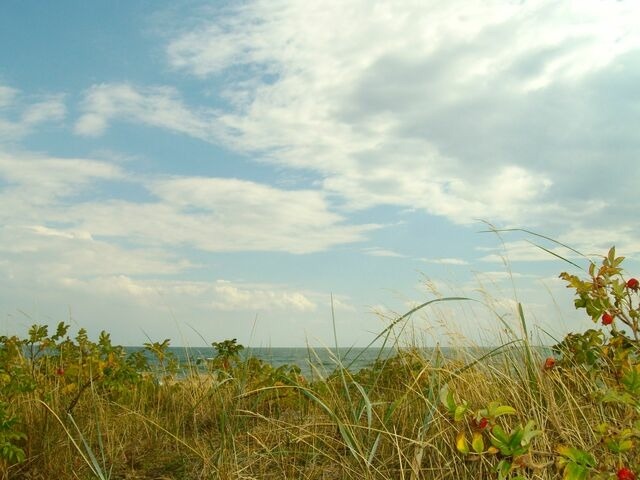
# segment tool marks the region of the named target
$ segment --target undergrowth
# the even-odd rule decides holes
[[[519,306],[521,329],[511,330],[505,344],[491,351],[446,358],[440,350],[405,347],[355,373],[337,357],[334,373],[306,378],[295,365],[276,368],[256,358],[239,356],[243,347],[234,340],[213,343],[219,354],[205,365],[178,365],[168,350],[169,341],[146,343],[144,351],[127,354],[123,347],[113,345],[107,332],[93,342],[83,329],[74,334],[61,322],[52,334],[47,326],[34,325],[24,337],[0,337],[0,473],[2,478],[21,479],[77,478],[82,479],[479,479],[634,479],[640,472],[638,440],[640,436],[639,281],[625,276],[614,248],[597,264],[590,261],[582,276],[565,273],[561,276],[576,293],[575,306],[600,326],[568,335],[546,356],[530,344],[523,307]],[[464,300],[447,298],[429,301],[391,322],[377,339],[390,341],[392,332],[413,312],[443,301]]]

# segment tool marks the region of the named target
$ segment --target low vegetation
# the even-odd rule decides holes
[[[606,479],[631,480],[640,477],[640,400],[639,281],[625,275],[613,248],[600,263],[590,263],[582,278],[564,272],[561,276],[576,293],[575,306],[592,319],[596,327],[568,335],[545,356],[530,344],[521,307],[522,331],[500,347],[476,357],[445,358],[437,349],[406,348],[355,373],[338,362],[333,373],[321,379],[304,378],[296,366],[275,368],[259,360],[239,355],[242,348],[234,339],[215,343],[218,355],[204,365],[178,365],[168,350],[169,341],[145,344],[145,350],[128,354],[104,332],[93,342],[83,329],[73,334],[63,322],[52,332],[45,326],[33,326],[25,337],[0,337],[0,470],[2,478],[23,479],[376,479]],[[402,322],[407,315],[394,320],[382,337]]]

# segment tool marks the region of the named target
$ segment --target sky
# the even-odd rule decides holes
[[[555,243],[523,232],[486,233],[494,229],[525,229],[551,237],[588,255],[603,255],[614,244],[631,274],[640,274],[640,225],[638,218],[640,95],[640,6],[636,1],[588,0],[305,1],[61,1],[8,0],[0,3],[0,333],[23,334],[30,325],[66,322],[93,335],[107,329],[115,342],[129,346],[171,337],[173,345],[202,346],[231,337],[248,346],[357,345],[366,345],[397,316],[430,299],[458,296],[474,299],[432,304],[398,325],[397,334],[406,342],[496,344],[508,328],[520,328],[515,306],[521,301],[531,334],[549,344],[566,332],[590,328],[590,320],[572,308],[572,294],[557,277],[562,270],[579,271],[536,245],[583,265],[586,261]]]

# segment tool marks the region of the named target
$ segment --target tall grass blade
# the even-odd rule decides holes
[[[534,232],[533,231],[521,228],[517,228],[499,229],[495,228],[489,224],[491,229],[482,231],[479,233],[490,233],[513,232],[520,232],[544,239],[562,247],[586,259],[591,263],[593,262],[585,255],[581,252],[568,245],[548,236]],[[568,259],[542,246],[527,240],[531,244],[560,259],[584,271],[584,268]]]
[[[49,411],[62,427],[67,437],[78,452],[85,463],[96,477],[100,480],[106,480],[110,477],[104,474],[91,448],[82,434],[71,414],[67,414],[71,422],[78,433],[84,447],[84,451],[78,443],[73,435],[62,420],[52,408],[46,403],[41,400],[37,400],[41,404]]]
[[[100,465],[92,449],[86,440],[85,436],[82,433],[75,420],[71,414],[67,412],[67,416],[73,425],[77,432],[80,439],[91,462],[89,466],[94,474],[101,480],[107,480],[108,477],[104,474]]]
[[[526,320],[521,303],[518,303],[518,312],[522,327],[524,340],[525,358],[525,362],[529,385],[534,395],[538,397],[539,392],[538,377],[535,366],[532,349],[530,343]]]
[[[383,330],[350,362],[347,368],[351,368],[360,358],[364,352],[373,345],[381,338],[387,336],[397,324],[409,317],[416,312],[432,304],[453,301],[471,301],[481,303],[480,301],[467,297],[445,297],[431,300],[423,303],[411,309],[396,319],[392,321],[390,325]]]
[[[378,433],[367,458],[367,463],[370,467],[371,466],[375,457],[378,447],[380,443],[381,435],[381,433]]]

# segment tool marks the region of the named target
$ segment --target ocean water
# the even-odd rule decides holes
[[[340,348],[336,349],[318,348],[280,347],[272,347],[268,348],[246,348],[240,352],[240,356],[243,360],[249,357],[254,357],[263,361],[276,368],[286,365],[299,366],[302,374],[308,377],[313,376],[326,376],[335,370],[339,364],[348,367],[351,371],[356,372],[372,364],[378,359],[384,359],[396,354],[397,350],[390,348]],[[214,358],[217,351],[211,347],[169,347],[168,350],[182,366],[196,365],[200,364],[204,370],[206,360]],[[124,347],[128,354],[145,348],[137,347]]]
[[[378,359],[384,359],[397,354],[398,350],[394,348],[340,348],[336,349],[318,348],[283,348],[271,347],[269,348],[246,348],[241,351],[241,358],[255,357],[277,368],[284,365],[295,365],[301,369],[301,373],[307,377],[327,376],[331,373],[341,364],[352,372],[356,372],[372,364]],[[215,357],[216,349],[209,347],[169,347],[168,351],[172,353],[181,366],[198,365],[204,370],[207,360]],[[456,358],[469,362],[490,352],[494,348],[480,347],[465,350],[440,347],[439,349],[444,358],[449,359]],[[432,348],[421,348],[422,354],[428,359],[436,351]],[[543,347],[538,347],[541,356],[550,354],[550,349]],[[128,354],[144,347],[125,347]],[[499,355],[493,359],[500,359]]]

